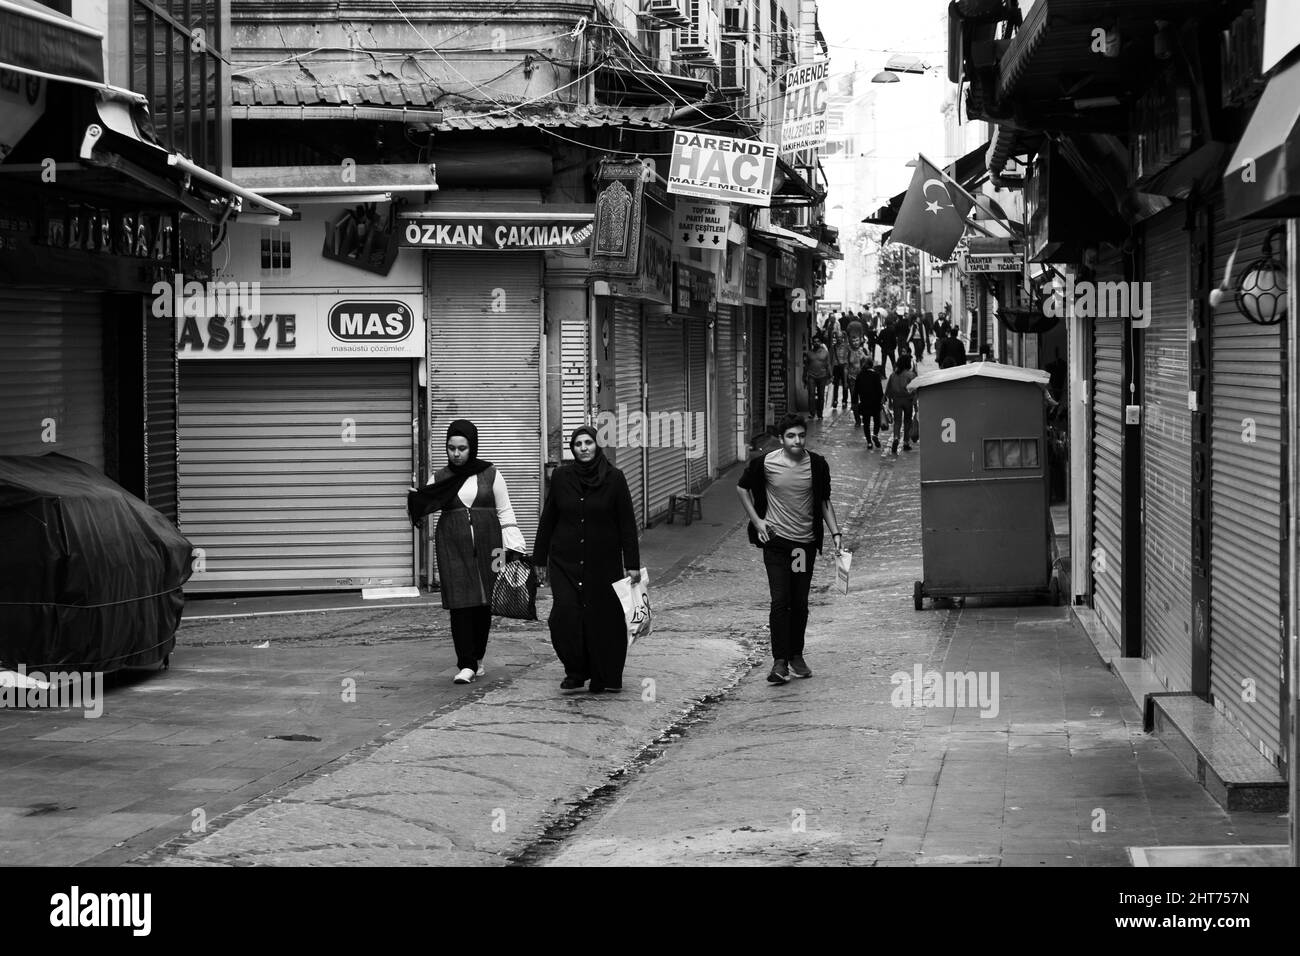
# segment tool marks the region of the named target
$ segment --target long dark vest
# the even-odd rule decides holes
[[[455,506],[441,512],[436,528],[435,547],[441,590],[442,608],[453,609],[489,605],[496,574],[493,570],[494,557],[501,554],[502,538],[493,489],[497,471],[494,465],[477,476],[477,492],[471,509],[463,507],[458,498]],[[442,477],[447,469],[442,469],[436,477]]]

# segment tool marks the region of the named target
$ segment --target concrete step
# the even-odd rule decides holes
[[[1161,740],[1205,789],[1228,811],[1285,812],[1288,801],[1287,782],[1278,769],[1258,752],[1232,723],[1210,704],[1189,692],[1150,693],[1146,697],[1145,727]]]

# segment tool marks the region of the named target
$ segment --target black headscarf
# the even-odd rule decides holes
[[[461,419],[452,422],[447,429],[446,441],[456,436],[465,438],[469,446],[469,459],[462,465],[449,464],[441,472],[432,485],[418,491],[408,492],[408,512],[413,523],[427,514],[443,510],[454,502],[457,494],[467,478],[477,475],[492,467],[492,463],[478,458],[478,435],[476,427],[468,420]]]
[[[591,462],[583,462],[577,459],[576,452],[572,466],[575,470],[580,484],[585,490],[594,490],[602,486],[608,479],[612,468],[598,443]],[[584,425],[575,429],[571,435],[569,443],[572,452],[577,438],[581,434],[588,434],[594,442],[598,442],[597,431],[590,426]]]

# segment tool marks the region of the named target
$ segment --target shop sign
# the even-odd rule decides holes
[[[705,317],[716,308],[715,281],[712,272],[681,263],[676,263],[674,273],[674,288],[673,311],[680,314]]]
[[[591,274],[597,276],[624,276],[635,278],[641,273],[639,251],[644,219],[643,193],[647,169],[641,162],[608,162],[601,165],[597,179],[598,194],[596,199],[591,256]]]
[[[781,152],[791,152],[824,146],[827,136],[827,114],[829,99],[829,60],[824,59],[809,64],[792,67],[786,71],[783,116],[781,130]]]
[[[1023,257],[1018,254],[969,254],[965,255],[965,263],[964,272],[969,273],[1019,273],[1024,271]]]
[[[611,276],[608,280],[610,294],[618,297],[638,299],[668,305],[673,301],[673,280],[674,274],[671,239],[650,228],[645,228],[638,241],[640,252],[640,270],[634,279],[622,279]]]
[[[730,224],[730,208],[727,203],[715,202],[698,202],[678,200],[674,212],[674,239],[682,245],[710,249],[721,249],[727,243]]]
[[[798,260],[794,253],[782,250],[775,259],[776,267],[772,284],[777,287],[788,288],[795,286],[797,282],[798,268]]]
[[[671,194],[761,206],[770,206],[778,150],[775,144],[679,130],[674,135],[667,179],[667,191]]]
[[[719,304],[735,306],[743,304],[744,298],[744,280],[746,265],[746,251],[744,246],[728,243],[725,252],[718,253],[722,266],[717,270],[716,299]]]
[[[177,351],[179,359],[285,359],[308,358],[421,358],[426,352],[421,296],[415,295],[261,294],[259,314],[176,316]]]
[[[407,221],[400,236],[402,247],[461,250],[519,251],[524,250],[556,250],[586,248],[591,242],[594,227],[591,219],[573,220],[519,218],[505,216],[488,218],[472,217],[439,219],[435,221]]]
[[[766,280],[767,264],[767,257],[755,251],[746,250],[745,254],[743,286],[743,300],[745,304],[758,305],[764,305],[767,301],[767,284]]]

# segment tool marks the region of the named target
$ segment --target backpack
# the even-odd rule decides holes
[[[912,397],[907,388],[910,378],[903,374],[896,371],[890,375],[886,388],[886,394],[892,401],[905,403],[910,401]]]

